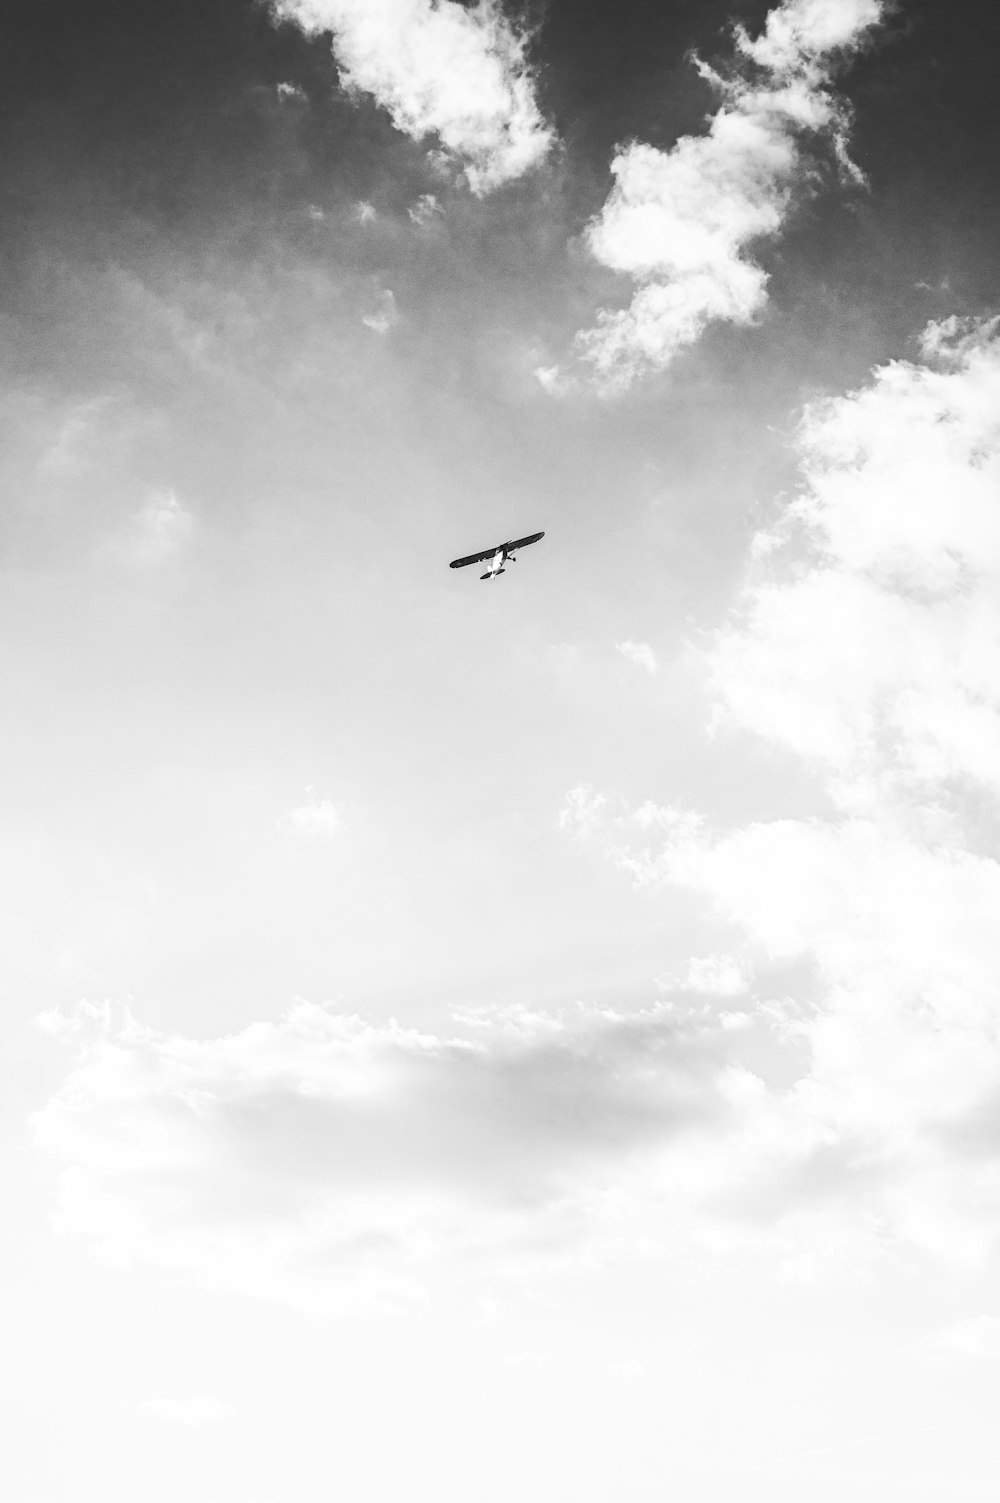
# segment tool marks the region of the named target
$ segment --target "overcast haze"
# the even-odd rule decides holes
[[[3,1023],[3,1494],[20,1503],[604,1502],[941,1503],[996,1498],[1000,1383],[1000,322],[995,10],[911,0],[458,3],[454,0],[81,0],[24,7],[7,19],[0,69],[0,677],[0,1001]],[[448,560],[543,528],[546,537],[489,583]]]

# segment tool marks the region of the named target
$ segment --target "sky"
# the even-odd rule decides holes
[[[978,1502],[996,1497],[1000,1338],[1000,299],[994,8],[916,0],[524,0],[46,1],[8,17],[0,66],[0,1011],[4,1496],[36,1503],[602,1502]],[[542,529],[546,536],[487,584],[449,560]]]

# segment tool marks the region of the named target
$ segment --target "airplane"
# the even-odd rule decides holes
[[[489,569],[479,577],[483,580],[492,579],[503,573],[505,563],[516,561],[515,550],[536,542],[544,536],[544,532],[540,532],[499,545],[481,552],[454,560],[448,566],[454,569],[490,559]]]

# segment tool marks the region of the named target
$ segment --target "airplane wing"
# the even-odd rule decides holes
[[[487,560],[492,558],[498,550],[494,547],[478,553],[457,559],[451,562],[449,567],[453,568],[457,568]]]
[[[543,530],[534,534],[509,542],[504,545],[508,552],[512,552],[516,550],[538,541],[545,535]]]
[[[537,541],[544,537],[544,531],[514,541],[510,541],[477,553],[451,561],[449,567],[457,568],[491,559],[495,555],[499,547],[505,549],[508,553]]]

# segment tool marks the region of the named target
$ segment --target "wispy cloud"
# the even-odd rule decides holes
[[[141,505],[113,536],[106,540],[100,549],[101,555],[137,565],[151,565],[165,561],[180,551],[192,537],[194,530],[194,515],[181,501],[173,489],[165,488],[151,491]]]
[[[63,479],[74,477],[94,462],[101,422],[112,405],[109,398],[103,397],[74,403],[63,418],[52,442],[39,461],[39,472],[45,477]]]
[[[721,95],[722,103],[704,136],[684,136],[667,152],[636,141],[624,147],[611,163],[615,184],[605,206],[587,229],[587,245],[597,261],[632,278],[638,285],[628,309],[600,312],[596,326],[577,335],[577,347],[605,394],[624,391],[644,371],[664,368],[713,321],[748,323],[766,302],[767,274],[749,254],[751,246],[781,231],[806,168],[802,144],[807,137],[826,137],[846,165],[846,109],[828,87],[836,64],[859,45],[883,12],[882,0],[787,0],[768,15],[763,32],[754,40],[737,28],[735,63],[727,78],[699,62],[699,71]]]
[[[536,104],[523,38],[514,31],[496,0],[482,0],[470,7],[449,0],[288,0],[272,0],[277,16],[296,21],[308,35],[331,31],[342,80],[348,88],[370,95],[389,112],[397,128],[418,140],[435,133],[445,150],[461,162],[472,190],[481,195],[534,167],[549,149],[553,137]]]

